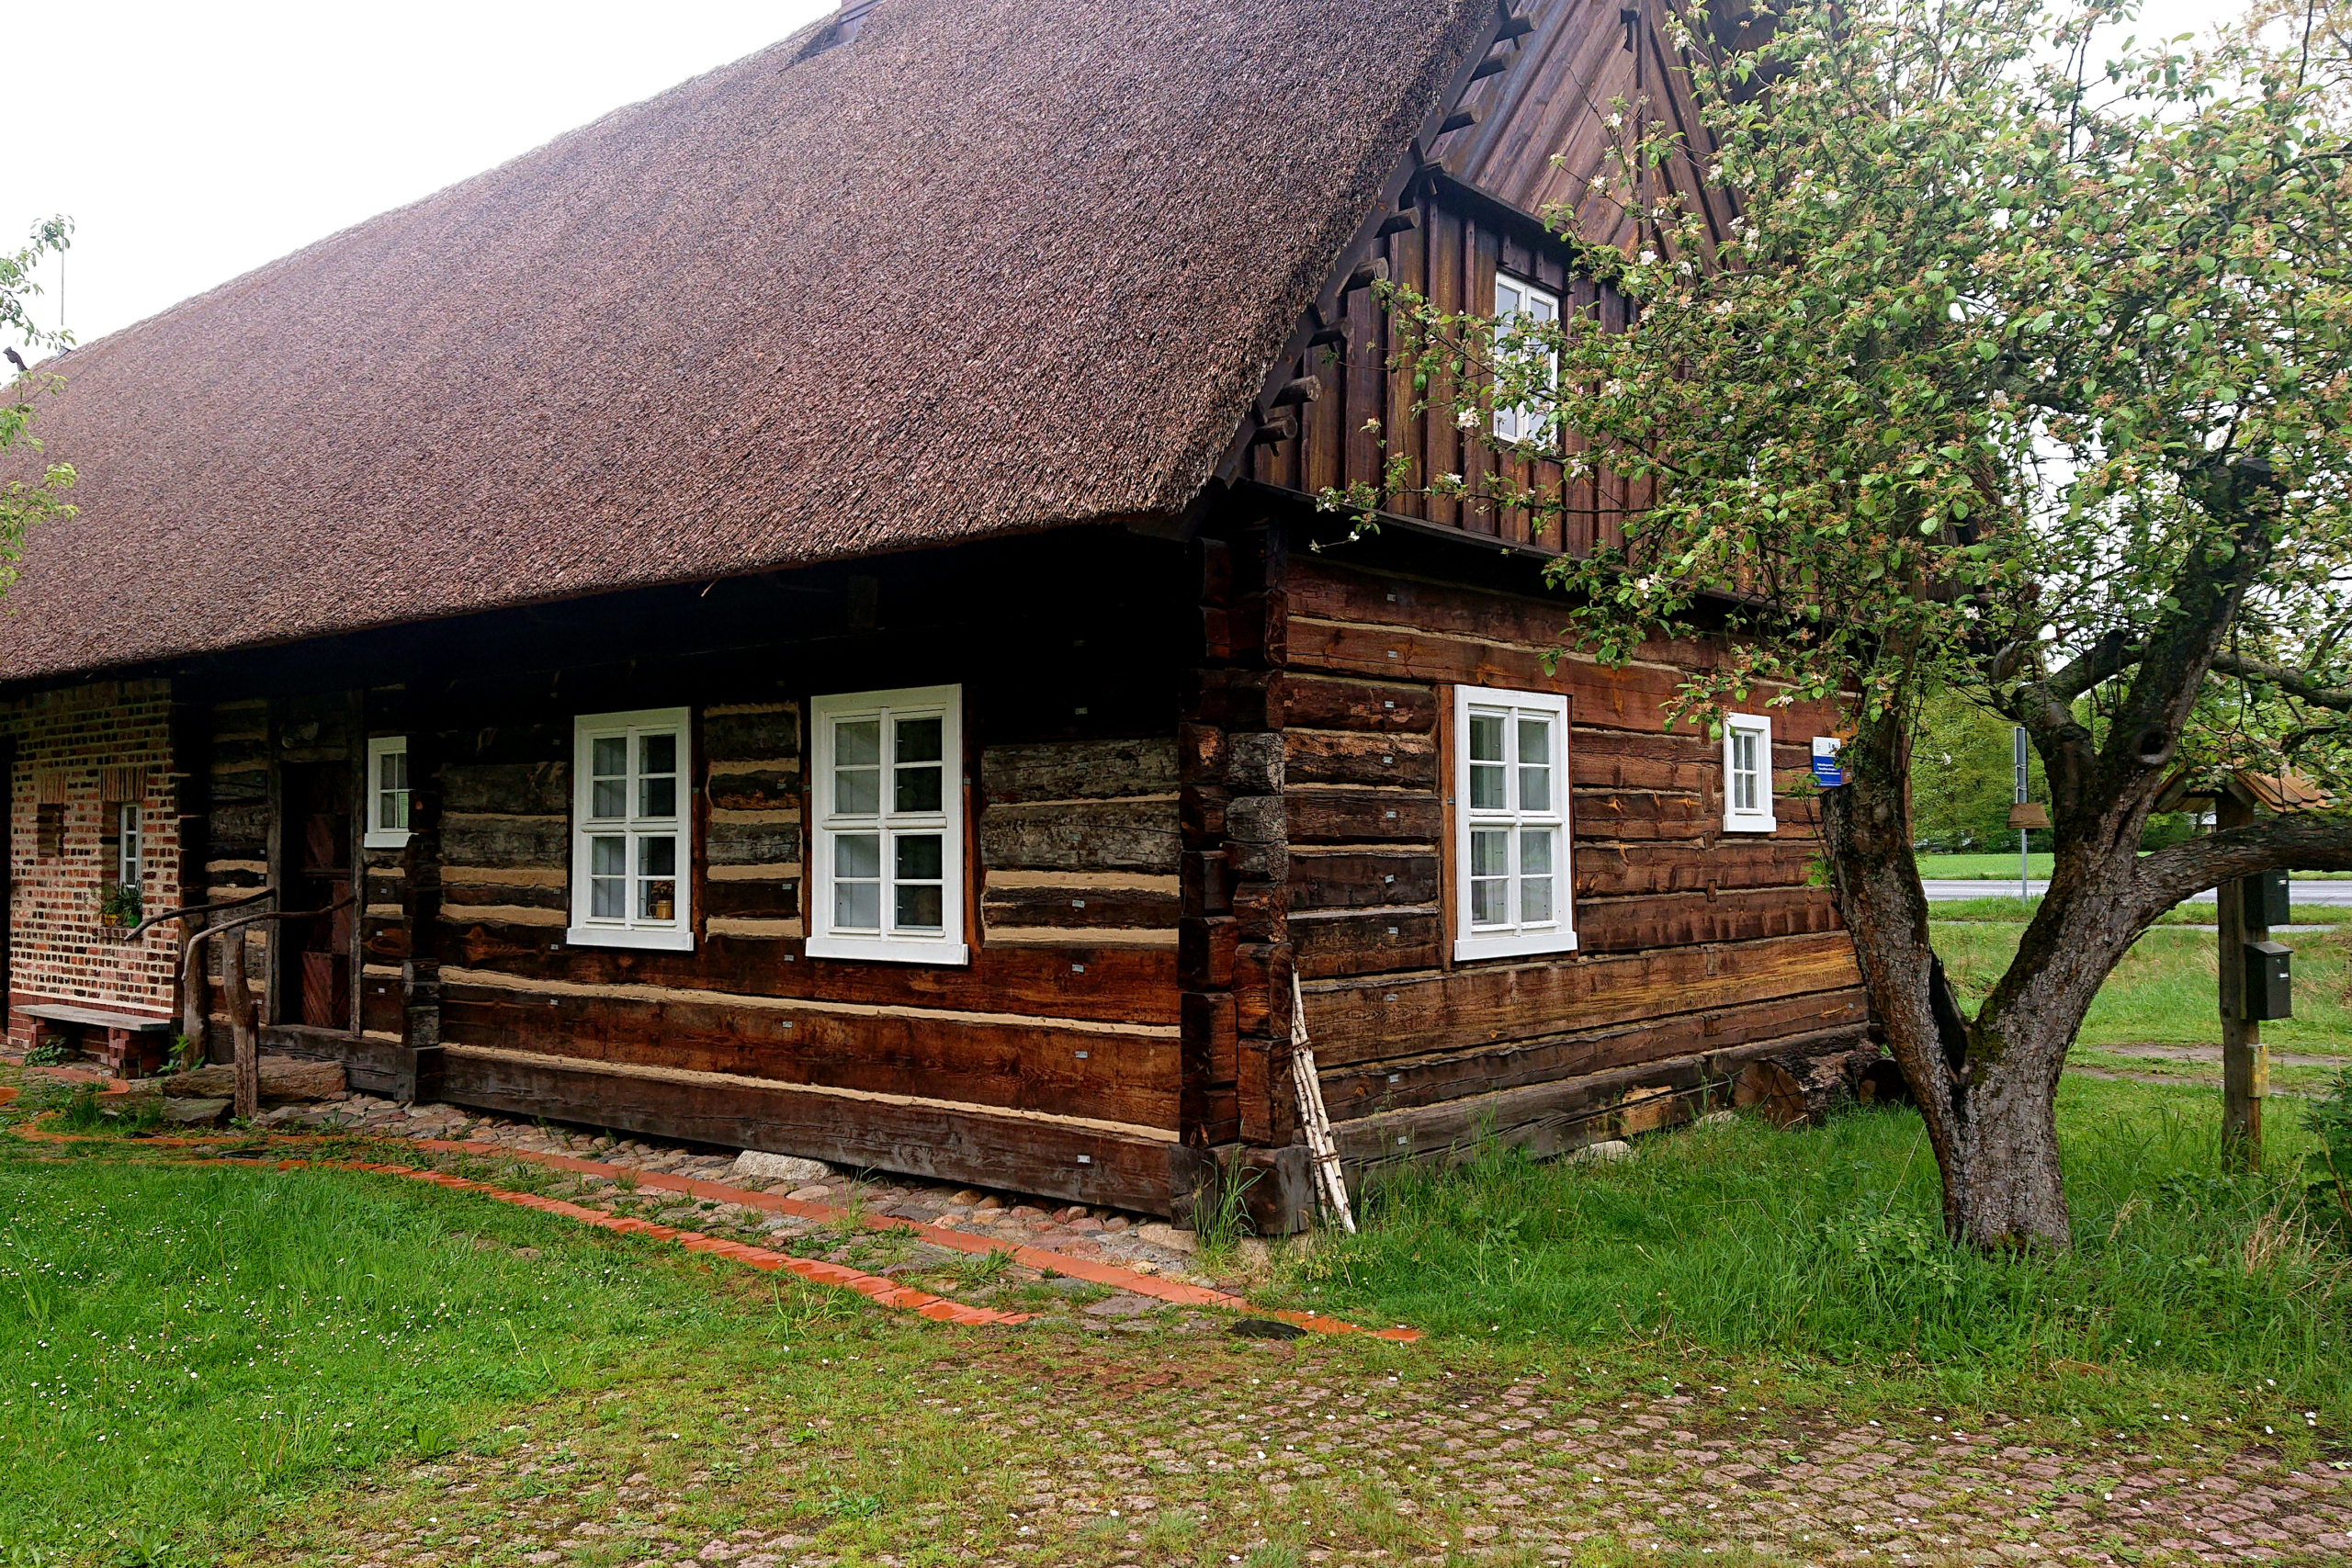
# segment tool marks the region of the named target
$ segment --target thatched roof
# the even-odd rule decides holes
[[[880,0],[849,43],[807,54],[820,28],[602,119],[497,169],[315,244],[55,362],[69,385],[40,415],[49,457],[77,467],[79,519],[39,529],[0,626],[0,679],[39,678],[651,583],[694,580],[1065,525],[1179,513],[1204,485],[1290,329],[1493,6],[1488,0]]]

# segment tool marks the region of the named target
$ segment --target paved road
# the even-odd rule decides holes
[[[1969,879],[1933,879],[1923,882],[1927,896],[1930,901],[1948,901],[1995,897],[2015,897],[2018,886],[2016,880],[2001,881]],[[2291,885],[2291,902],[2313,905],[2352,906],[2352,880],[2296,880]],[[2036,880],[2028,884],[2032,896],[2040,897],[2046,891],[2047,882]],[[2215,895],[2210,890],[2191,897],[2190,902],[2212,902]]]

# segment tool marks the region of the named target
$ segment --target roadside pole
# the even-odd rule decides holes
[[[2250,908],[2246,879],[2232,879],[2216,887],[2219,931],[2219,1008],[2222,1038],[2223,1096],[2222,1165],[2254,1171],[2261,1166],[2262,1105],[2268,1088],[2267,1054],[2261,1038],[2259,1022],[2246,1017],[2246,961],[2248,943],[2267,939],[2268,927],[2253,923],[2263,917],[2259,908]],[[2226,787],[2216,794],[2216,828],[2223,829],[2248,825],[2255,818],[2254,808]]]
[[[2029,799],[2029,743],[2027,730],[2020,725],[2013,728],[2014,791],[2013,805],[2018,807],[2026,805]],[[2020,875],[2020,900],[2030,899],[2030,860],[2028,829],[2019,826]]]

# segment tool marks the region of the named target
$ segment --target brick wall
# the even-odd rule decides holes
[[[147,1015],[170,1016],[175,1004],[175,933],[168,925],[130,942],[101,926],[100,904],[114,877],[107,842],[116,831],[112,807],[132,797],[142,807],[141,894],[148,913],[175,907],[180,900],[177,804],[170,755],[167,682],[100,682],[38,694],[0,705],[0,735],[15,746],[8,850],[11,871],[8,1035],[13,1049],[31,1043],[32,1022],[18,1009],[37,1001],[64,1002]],[[42,806],[51,807],[51,833],[42,833]]]

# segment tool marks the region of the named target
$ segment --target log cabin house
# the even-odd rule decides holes
[[[152,910],[271,886],[286,910],[352,905],[246,938],[269,1047],[342,1059],[356,1087],[1166,1213],[1206,1147],[1272,1174],[1273,1224],[1295,1224],[1306,1190],[1289,1061],[1295,978],[1349,1168],[1456,1153],[1487,1134],[1550,1153],[1682,1118],[1759,1059],[1814,1069],[1867,1049],[1864,994],[1827,891],[1808,885],[1816,813],[1797,784],[1829,711],[1761,705],[1717,740],[1663,726],[1660,701],[1719,644],[1657,645],[1627,668],[1545,660],[1561,623],[1539,568],[1606,536],[1640,495],[1542,463],[1575,503],[1564,538],[1472,501],[1432,501],[1353,544],[1315,493],[1377,470],[1381,428],[1427,473],[1479,468],[1451,418],[1410,418],[1372,278],[1406,279],[1441,303],[1624,315],[1626,302],[1572,273],[1536,212],[1588,188],[1614,98],[1648,116],[1685,114],[1661,0],[857,0],[798,36],[56,359],[39,431],[81,474],[78,517],[39,531],[0,628],[10,829],[9,1032],[77,1032],[127,1061],[173,1029],[173,937],[107,931],[98,906],[128,883]],[[1625,243],[1615,208],[1590,200],[1586,232]]]

